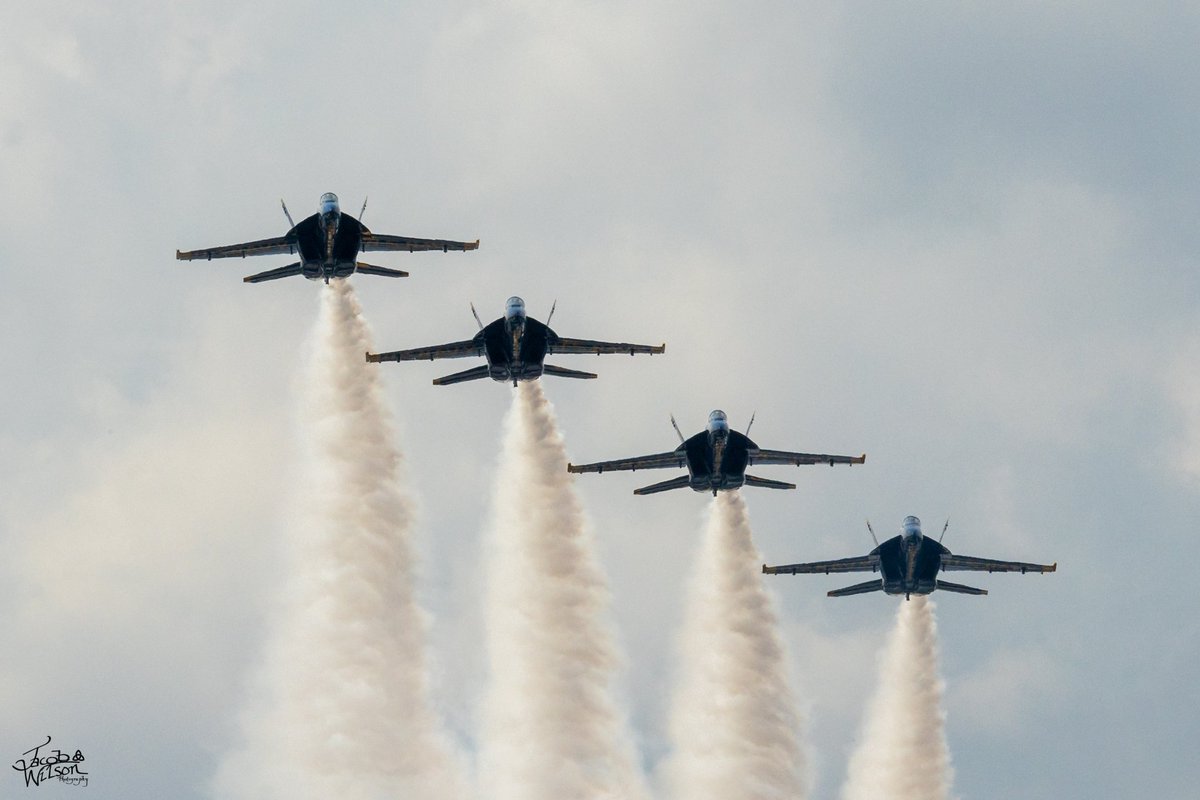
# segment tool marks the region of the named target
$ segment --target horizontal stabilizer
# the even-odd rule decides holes
[[[432,381],[434,385],[446,385],[486,378],[490,377],[489,368],[486,364],[481,366],[435,379]]]
[[[832,597],[837,597],[881,591],[883,588],[883,583],[881,579],[876,579],[847,587],[827,592],[827,596]]]
[[[286,266],[266,271],[250,276],[244,277],[243,281],[247,283],[255,283],[293,276],[302,275],[302,266],[300,261]]]
[[[940,590],[973,595],[988,595],[987,590],[967,586],[940,580],[936,580],[936,589]]]
[[[683,475],[676,478],[636,489],[634,490],[634,494],[639,495],[644,495],[656,493],[682,488],[690,488],[690,481],[688,475]]]
[[[409,273],[405,271],[376,266],[360,262],[356,263],[356,272],[363,274],[387,277],[408,277]]]
[[[744,475],[745,485],[765,488],[778,489],[795,489],[797,485],[780,481],[765,479],[754,476],[748,475]]]
[[[596,374],[582,371],[568,369],[547,364],[543,364],[543,375],[550,375],[559,377],[585,379],[593,379],[598,377]]]

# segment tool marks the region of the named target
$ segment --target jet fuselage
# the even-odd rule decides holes
[[[548,341],[558,337],[553,331],[540,321],[525,316],[506,318],[501,318],[487,325],[473,339],[483,346],[490,378],[502,382],[511,381],[515,386],[518,381],[537,380],[543,373]]]
[[[690,488],[698,492],[713,492],[739,489],[745,482],[745,471],[748,465],[748,450],[757,446],[742,433],[726,429],[706,430],[689,438],[675,450],[686,454]]]
[[[329,280],[335,278],[346,278],[356,271],[357,258],[362,246],[362,225],[358,220],[345,213],[317,213],[297,223],[286,235],[287,240],[295,243],[301,257],[301,267],[303,276],[311,280]]]
[[[884,593],[895,595],[929,594],[936,588],[938,571],[940,571],[942,554],[950,552],[943,545],[918,533],[910,535],[900,535],[884,542],[872,552],[878,554]]]

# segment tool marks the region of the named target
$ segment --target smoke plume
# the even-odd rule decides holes
[[[594,551],[593,541],[566,469],[567,459],[553,411],[538,381],[520,385],[507,418],[493,506],[495,520],[491,535],[485,609],[491,680],[484,699],[480,769],[481,796],[494,800],[589,800],[596,798],[635,800],[646,796],[626,721],[613,700],[613,680],[619,661],[608,619],[610,596]]]
[[[896,622],[881,659],[879,687],[869,707],[858,749],[850,759],[848,778],[842,794],[844,800],[877,800],[883,796],[897,800],[947,800],[952,780],[949,752],[945,736],[942,703],[943,684],[938,671],[938,653],[933,603],[925,596],[916,596],[901,603]]]
[[[723,492],[713,502],[690,589],[682,637],[682,673],[670,720],[674,751],[663,770],[673,797],[683,800],[774,800],[806,797],[805,756],[800,740],[798,717],[788,679],[788,668],[774,611],[762,583],[760,555],[753,544],[747,511],[740,492]]]
[[[245,746],[223,762],[216,781],[219,798],[379,800],[405,797],[456,800],[465,796],[464,781],[430,701],[424,616],[413,595],[412,503],[401,487],[401,466],[390,416],[385,409],[377,368],[363,361],[371,339],[349,282],[337,281],[324,289],[302,400],[301,433],[309,450],[293,530],[288,531],[289,590],[273,625],[255,702],[243,717]]]

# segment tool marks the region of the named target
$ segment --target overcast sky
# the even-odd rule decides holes
[[[210,3],[7,4],[0,36],[0,270],[0,375],[0,757],[12,760],[45,738],[85,753],[95,776],[89,788],[41,787],[41,797],[200,798],[231,739],[276,590],[303,420],[297,389],[321,287],[297,278],[249,287],[239,279],[280,261],[176,263],[173,251],[282,235],[281,196],[299,219],[329,190],[377,232],[483,241],[476,253],[380,255],[410,279],[354,278],[381,351],[468,338],[475,330],[467,302],[492,319],[515,293],[564,336],[669,344],[665,357],[561,360],[600,373],[599,381],[546,381],[576,462],[671,450],[670,412],[690,434],[719,406],[763,447],[869,455],[861,469],[773,468],[767,477],[797,482],[796,492],[747,491],[757,544],[772,563],[866,553],[865,517],[889,536],[912,513],[962,554],[1060,563],[1055,576],[980,575],[990,597],[936,596],[956,793],[965,798],[1193,797],[1200,774],[1194,755],[1200,650],[1193,550],[1200,496],[1200,280],[1195,264],[1200,206],[1200,13],[1174,4],[753,3]],[[382,364],[422,520],[420,593],[432,614],[439,704],[463,749],[473,752],[483,675],[479,546],[510,389],[488,382],[434,388],[429,381],[458,365]],[[683,587],[708,503],[690,491],[635,498],[632,489],[659,476],[608,474],[577,479],[613,587],[630,711],[648,771],[662,759]],[[790,648],[821,798],[836,797],[897,599],[880,596],[827,599],[836,576],[770,578]],[[0,782],[5,797],[25,792],[15,771]]]

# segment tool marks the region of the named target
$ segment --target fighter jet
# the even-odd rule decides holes
[[[354,273],[393,277],[407,277],[409,272],[357,262],[358,252],[387,251],[464,251],[478,249],[479,241],[465,242],[376,234],[370,231],[357,219],[341,212],[337,196],[331,192],[320,197],[320,211],[296,224],[283,203],[283,210],[291,228],[284,236],[245,243],[176,253],[177,260],[191,260],[299,253],[301,261],[246,277],[243,282],[254,283],[298,275],[314,280],[342,279]]]
[[[866,556],[826,561],[768,567],[763,564],[763,572],[768,574],[864,572],[880,572],[883,577],[826,593],[830,598],[879,591],[894,595],[904,594],[907,600],[912,594],[924,595],[939,590],[975,595],[987,595],[988,591],[937,579],[939,571],[965,570],[995,572],[1055,572],[1057,564],[1045,565],[954,555],[938,541],[933,541],[922,534],[920,521],[915,515],[904,518],[902,533],[880,544]]]
[[[488,364],[432,380],[434,385],[445,385],[485,378],[503,382],[532,381],[543,375],[585,379],[597,378],[597,374],[562,368],[544,363],[545,356],[558,354],[665,353],[665,344],[657,346],[562,338],[547,325],[554,312],[553,306],[546,324],[527,316],[523,299],[515,296],[507,299],[505,316],[485,326],[472,306],[480,331],[470,340],[428,347],[366,355],[367,362],[430,360],[469,357],[485,357]]]
[[[761,449],[744,434],[730,430],[725,411],[715,410],[710,413],[706,430],[685,439],[672,416],[671,421],[682,443],[674,451],[639,457],[581,465],[568,464],[568,471],[574,473],[665,468],[687,468],[689,474],[633,490],[635,494],[642,495],[689,487],[698,492],[736,490],[744,485],[776,489],[795,489],[795,484],[761,478],[745,474],[746,466],[774,464],[810,465],[815,464],[861,464],[865,462],[865,454],[856,457],[837,455],[813,454]]]

